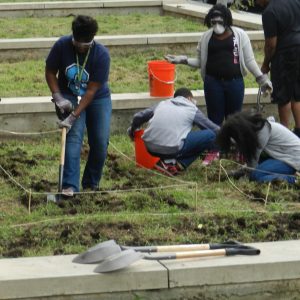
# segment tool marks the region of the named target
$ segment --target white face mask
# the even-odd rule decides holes
[[[213,30],[215,34],[220,35],[224,33],[225,31],[225,27],[223,25],[219,24],[215,24],[213,27]]]

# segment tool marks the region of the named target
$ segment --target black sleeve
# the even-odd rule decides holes
[[[270,11],[265,11],[262,16],[262,20],[264,32],[265,38],[270,38],[274,37],[278,35],[278,24],[275,15]]]

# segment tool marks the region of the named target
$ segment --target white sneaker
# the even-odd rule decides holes
[[[62,190],[62,195],[68,197],[73,197],[74,195],[74,191],[70,186],[69,188],[63,189]]]

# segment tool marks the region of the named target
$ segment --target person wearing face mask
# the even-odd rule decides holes
[[[153,168],[167,175],[173,176],[184,170],[205,151],[211,149],[217,133],[219,129],[219,126],[210,121],[197,107],[192,93],[189,89],[183,87],[176,90],[173,98],[163,101],[151,107],[139,112],[134,115],[130,126],[127,131],[129,137],[133,140],[135,131],[148,121],[148,124],[142,137],[149,153],[160,158],[160,161]],[[192,130],[194,125],[203,130]]]
[[[108,79],[110,67],[110,56],[108,51],[105,47],[94,40],[98,27],[96,20],[88,16],[78,14],[72,22],[72,35],[61,37],[53,46],[46,60],[45,77],[53,98],[57,114],[60,120],[59,127],[67,127],[65,161],[63,179],[63,195],[72,197],[75,192],[79,192],[80,172],[80,157],[85,128],[87,129],[89,148],[89,152],[81,183],[84,190],[97,190],[99,185],[106,156],[109,139],[110,123],[112,107],[110,91],[108,85]]]
[[[204,82],[204,89],[208,118],[216,124],[220,125],[229,115],[242,110],[244,95],[244,82],[243,78],[248,72],[252,73],[263,92],[272,91],[272,84],[267,75],[262,73],[255,60],[250,40],[245,31],[232,25],[232,15],[229,9],[225,6],[221,4],[215,4],[209,11],[205,18],[204,24],[210,29],[203,33],[202,37],[197,46],[197,58],[191,58],[184,55],[166,55],[165,59],[171,63],[176,64],[185,64],[191,67],[200,69],[201,76]],[[207,155],[203,162],[206,166],[219,157],[218,151],[213,151]]]

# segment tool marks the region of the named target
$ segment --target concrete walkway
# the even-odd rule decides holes
[[[257,243],[252,245],[261,250],[261,254],[257,256],[210,257],[199,259],[186,259],[174,261],[153,261],[141,260],[120,271],[103,274],[94,273],[95,265],[83,265],[72,263],[73,255],[46,257],[0,259],[0,299],[45,299],[41,297],[50,297],[50,299],[144,299],[138,297],[147,295],[147,299],[269,299],[299,299],[294,296],[299,295],[300,281],[300,241],[277,242]],[[206,295],[208,298],[200,298],[201,294]],[[275,285],[277,289],[269,289]],[[136,298],[133,297],[133,291]]]

